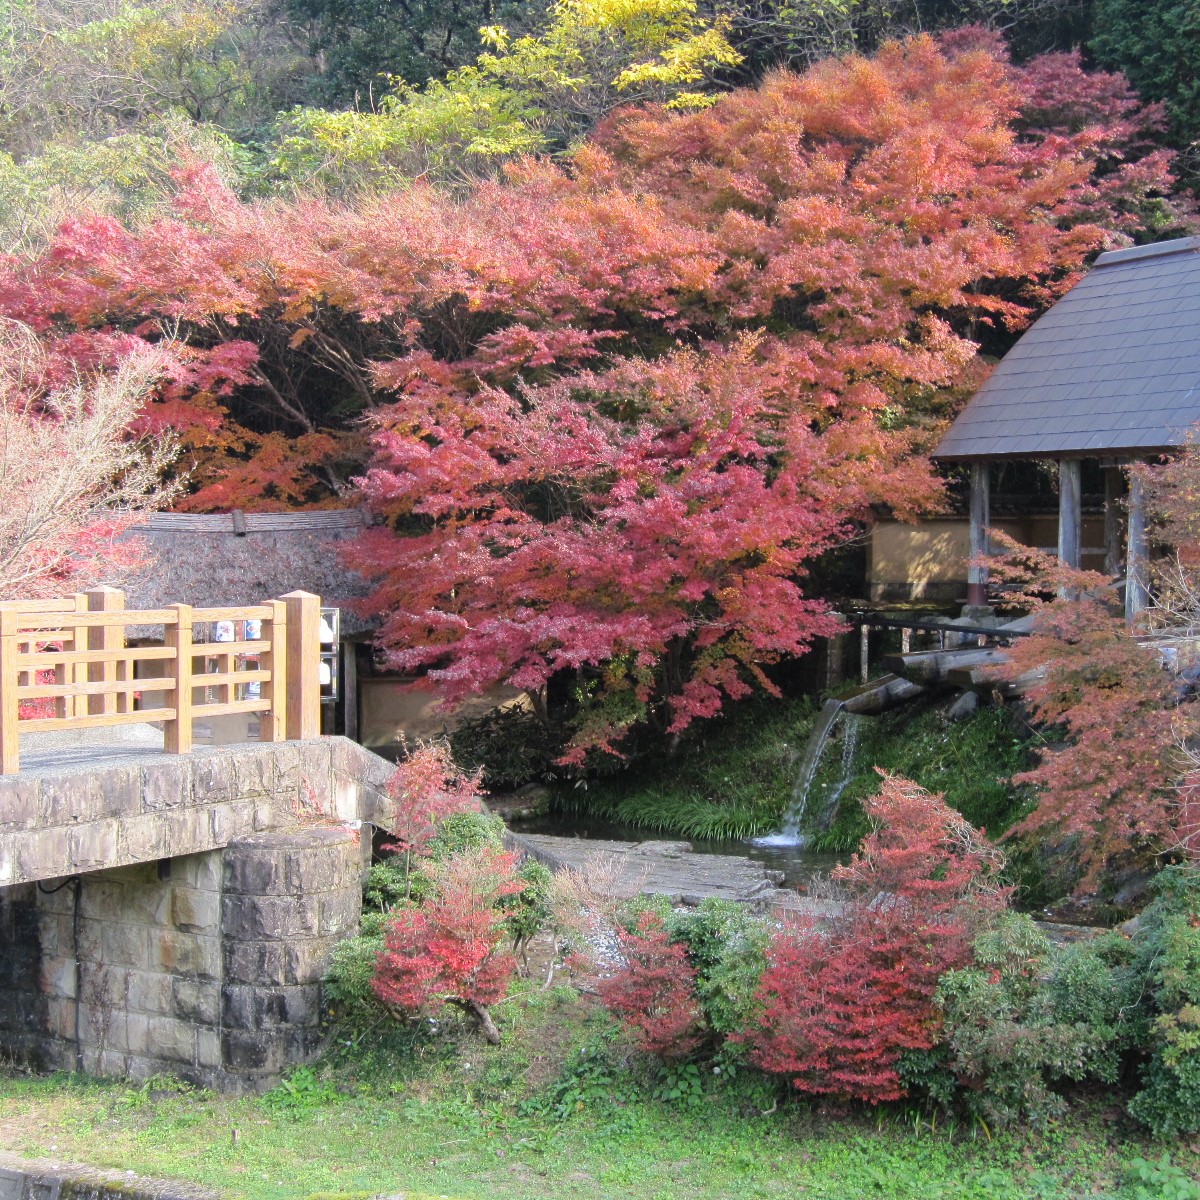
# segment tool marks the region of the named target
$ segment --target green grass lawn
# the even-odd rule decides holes
[[[603,1040],[604,1018],[581,1015],[578,1000],[560,991],[511,1000],[497,1010],[506,1028],[506,1045],[489,1048],[463,1025],[422,1041],[394,1036],[340,1051],[315,1073],[297,1075],[293,1093],[233,1098],[174,1088],[167,1080],[138,1087],[59,1076],[0,1075],[0,1144],[11,1151],[205,1183],[233,1196],[270,1200],[324,1193],[403,1191],[485,1200],[629,1197],[644,1200],[799,1196],[835,1200],[868,1197],[1004,1200],[1125,1195],[1126,1162],[1155,1150],[1136,1139],[1118,1109],[1092,1109],[1038,1134],[994,1136],[979,1126],[931,1124],[899,1108],[864,1113],[788,1098],[749,1072],[730,1083],[708,1073],[692,1106],[655,1098],[664,1086],[654,1067],[621,1065],[621,1046]],[[1181,1166],[1195,1166],[1195,1148],[1172,1147]],[[609,1046],[604,1058],[580,1057],[580,1044]]]

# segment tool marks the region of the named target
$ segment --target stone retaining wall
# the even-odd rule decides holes
[[[0,1151],[0,1200],[217,1200],[217,1193],[194,1185],[140,1179],[131,1172],[102,1171],[91,1167],[71,1166],[49,1161],[23,1159]]]
[[[164,1073],[223,1090],[262,1090],[293,1064],[309,1059],[321,1044],[320,982],[334,944],[357,930],[363,853],[357,829],[320,826],[287,832],[253,834],[233,841],[225,849],[81,875],[62,886],[25,885],[0,892],[0,1048],[40,1068],[76,1070],[137,1079]]]

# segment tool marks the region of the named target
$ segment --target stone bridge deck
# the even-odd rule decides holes
[[[198,748],[188,755],[168,754],[152,746],[114,744],[65,746],[25,752],[20,774],[0,776],[0,888],[218,850],[249,834],[293,829],[326,819],[389,826],[388,801],[382,789],[392,765],[345,737],[322,737],[308,740]]]

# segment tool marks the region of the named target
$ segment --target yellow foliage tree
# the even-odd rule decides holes
[[[718,71],[742,61],[727,39],[724,24],[701,18],[694,0],[556,0],[544,31],[515,39],[500,25],[480,30],[485,47],[476,62],[418,90],[400,83],[370,112],[335,112],[298,107],[281,120],[273,168],[282,179],[353,191],[430,173],[441,178],[475,178],[517,154],[565,148],[617,106],[653,101],[677,107],[698,107],[712,102],[711,82]]]

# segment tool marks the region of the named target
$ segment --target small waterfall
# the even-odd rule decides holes
[[[841,775],[825,799],[820,812],[814,824],[817,831],[827,831],[835,820],[841,797],[854,775],[857,742],[863,718],[857,714],[846,712],[844,716],[842,742]]]
[[[816,774],[822,754],[834,727],[844,710],[844,700],[830,699],[824,705],[809,739],[788,807],[785,811],[780,832],[752,839],[753,844],[764,846],[802,845],[807,840],[801,832],[805,819],[811,785]]]

